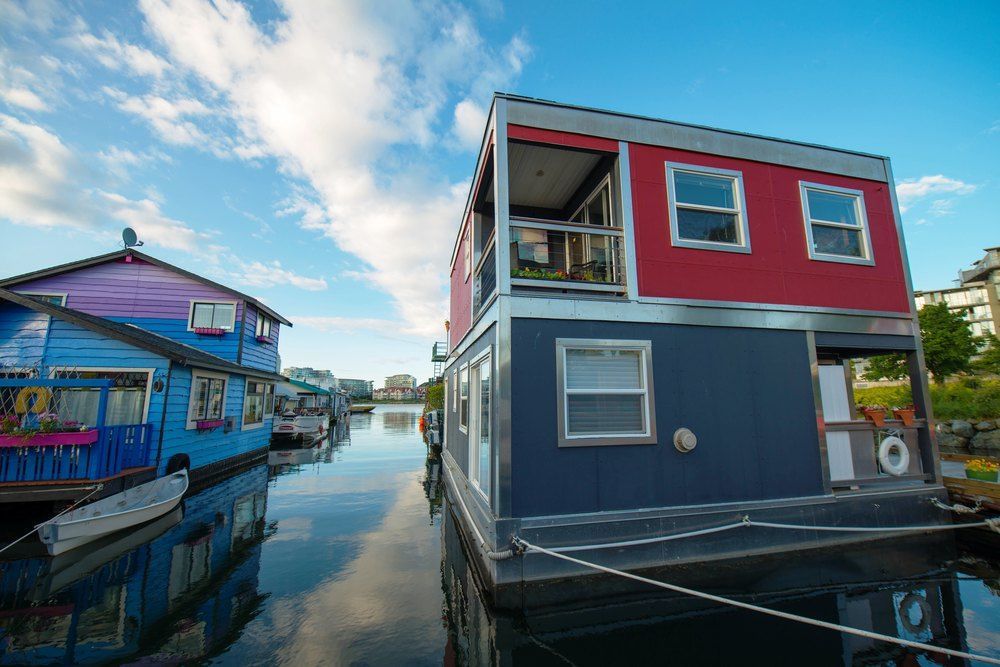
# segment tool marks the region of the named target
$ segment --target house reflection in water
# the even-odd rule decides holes
[[[263,464],[185,498],[182,510],[127,535],[115,536],[72,552],[73,560],[38,558],[3,563],[0,587],[0,660],[3,664],[42,663],[102,663],[135,660],[182,662],[207,657],[227,646],[254,615],[264,598],[258,591],[260,549],[265,527],[267,468]]]
[[[663,662],[674,664],[950,664],[944,656],[911,651],[903,647],[723,607],[698,600],[598,578],[586,584],[596,598],[586,603],[556,603],[550,592],[526,591],[524,600],[550,603],[518,614],[491,609],[470,564],[453,515],[445,508],[442,532],[442,577],[448,634],[444,664],[597,664]],[[702,582],[678,582],[725,595],[754,591],[752,602],[801,615],[925,643],[968,651],[957,573],[950,566],[957,558],[952,536],[918,539],[909,549],[875,545],[825,556],[813,555],[795,571],[795,565],[764,563],[727,572],[720,566],[697,568]],[[730,579],[727,589],[720,588],[719,577]],[[598,602],[597,595],[610,596]]]

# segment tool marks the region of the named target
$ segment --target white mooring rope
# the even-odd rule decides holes
[[[539,553],[589,568],[680,593],[707,600],[814,626],[871,639],[879,640],[903,646],[991,664],[1000,665],[1000,659],[970,653],[909,640],[833,623],[776,610],[659,581],[585,561],[548,549],[531,544],[520,538],[515,538],[515,543],[527,553]]]
[[[53,521],[92,496],[104,488],[103,483],[95,485],[92,491],[79,499],[54,516],[47,520],[35,525],[32,530],[4,546],[0,550],[1,553],[33,534],[40,527]]]

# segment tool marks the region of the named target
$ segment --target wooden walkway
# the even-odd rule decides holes
[[[941,454],[942,470],[943,481],[953,501],[971,505],[981,500],[984,508],[992,512],[1000,512],[1000,483],[969,479],[966,476],[964,466],[966,461],[974,459],[983,459],[998,462],[997,458],[991,457],[954,454]]]

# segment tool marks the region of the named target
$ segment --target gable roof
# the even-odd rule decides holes
[[[292,326],[291,322],[260,301],[246,294],[146,254],[138,251],[133,248],[129,248],[85,259],[67,263],[11,277],[0,279],[0,288],[9,288],[25,282],[36,280],[102,264],[124,258],[130,255],[149,263],[160,267],[232,295],[244,300],[276,320],[287,326]]]
[[[287,382],[295,387],[306,390],[308,392],[320,395],[330,395],[331,391],[299,380],[289,379]]]
[[[102,335],[154,353],[186,366],[282,381],[286,380],[283,375],[237,364],[189,345],[181,343],[131,324],[121,323],[16,293],[0,288],[0,301],[7,301],[44,314],[60,319]]]

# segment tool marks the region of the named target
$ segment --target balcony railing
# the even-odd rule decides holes
[[[625,291],[623,228],[524,218],[512,218],[510,258],[511,284],[516,287],[541,287],[621,293]]]
[[[473,297],[473,308],[474,316],[478,316],[484,305],[489,301],[496,289],[495,233],[489,240],[476,268],[475,286]]]

